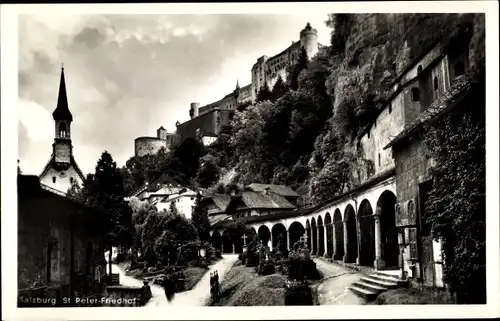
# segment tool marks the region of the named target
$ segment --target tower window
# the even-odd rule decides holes
[[[420,93],[419,88],[415,87],[411,89],[412,97],[412,101],[414,102],[418,102],[420,98]]]
[[[56,183],[56,178],[54,175],[52,178],[53,183]]]
[[[67,135],[67,128],[65,123],[60,123],[59,128],[59,135],[61,138],[65,138]]]
[[[433,82],[433,86],[435,91],[438,90],[438,81],[437,77],[434,77]]]
[[[70,183],[73,183],[74,182],[74,178],[72,177],[70,177]]]
[[[378,154],[378,164],[379,168],[381,165],[381,156],[379,152]]]

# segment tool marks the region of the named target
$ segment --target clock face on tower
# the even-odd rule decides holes
[[[60,176],[61,178],[65,178],[66,176],[66,172],[62,171],[61,173],[60,171]]]

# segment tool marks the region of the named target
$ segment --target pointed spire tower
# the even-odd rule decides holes
[[[55,128],[55,134],[52,154],[48,162],[39,176],[39,180],[43,185],[48,186],[63,193],[67,193],[68,189],[76,184],[82,187],[85,181],[85,177],[76,162],[72,153],[71,130],[71,125],[73,118],[68,106],[67,94],[64,70],[64,66],[62,66],[60,80],[58,96],[56,109],[52,112]]]
[[[55,140],[53,146],[53,151],[55,158],[55,162],[63,167],[69,165],[72,154],[71,135],[70,129],[73,118],[68,106],[68,103],[66,87],[64,71],[64,67],[62,65],[57,104],[56,108],[52,114],[55,122]]]
[[[239,100],[239,98],[238,100],[240,92],[239,80],[237,79],[236,87],[234,91],[233,92],[234,95],[238,104]]]
[[[61,71],[60,83],[59,88],[58,99],[56,108],[52,114],[55,121],[65,121],[72,122],[73,118],[71,113],[69,110],[67,96],[65,80],[64,71],[64,66],[62,66]]]

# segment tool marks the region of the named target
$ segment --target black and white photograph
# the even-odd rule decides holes
[[[149,319],[156,308],[226,307],[285,308],[293,319],[293,308],[321,309],[329,319],[337,312],[399,306],[406,317],[413,317],[406,306],[424,313],[427,307],[440,306],[439,316],[447,316],[446,309],[474,307],[485,315],[498,316],[499,283],[498,278],[498,168],[498,135],[498,30],[490,34],[492,24],[498,29],[498,3],[485,1],[455,3],[451,1],[437,9],[425,1],[390,13],[392,3],[370,3],[372,10],[362,10],[359,2],[343,8],[341,3],[294,3],[260,3],[238,4],[200,4],[210,11],[205,12],[195,4],[158,4],[146,12],[141,5],[127,5],[138,10],[120,11],[120,3],[102,10],[67,9],[73,5],[32,5],[9,19],[17,27],[7,32],[2,22],[2,48],[8,33],[17,48],[2,55],[2,64],[16,73],[2,76],[2,224],[9,215],[8,240],[2,236],[2,249],[13,253],[2,263],[3,279],[10,279],[8,294],[13,309],[37,314],[64,308],[90,308],[96,319],[122,311],[126,318],[140,310],[120,308],[144,307],[138,317]],[[250,318],[243,312],[212,309],[212,318]],[[8,8],[30,5],[1,5],[3,18]],[[65,312],[63,318],[79,317],[77,312]]]

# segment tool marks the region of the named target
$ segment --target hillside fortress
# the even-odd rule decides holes
[[[237,80],[235,89],[219,100],[202,106],[197,102],[191,102],[189,112],[190,120],[183,123],[176,122],[176,134],[169,133],[161,126],[157,131],[157,137],[140,137],[135,139],[135,156],[142,156],[156,153],[163,147],[169,149],[176,135],[179,139],[192,138],[200,139],[206,145],[213,143],[223,127],[228,125],[236,109],[241,105],[254,103],[260,90],[266,83],[271,90],[280,76],[283,80],[287,80],[287,68],[297,63],[302,48],[304,48],[309,58],[314,57],[323,46],[317,42],[318,34],[316,30],[308,22],[304,29],[299,32],[299,41],[292,41],[291,45],[279,53],[271,57],[265,55],[258,58],[256,62],[251,69],[251,83],[241,88]]]

